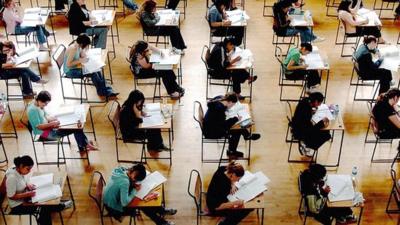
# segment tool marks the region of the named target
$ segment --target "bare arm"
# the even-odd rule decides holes
[[[393,115],[389,116],[389,120],[398,128],[400,129],[400,119],[398,115],[396,114],[397,115]]]
[[[358,10],[359,10],[361,4],[361,0],[356,0],[357,2],[357,4],[352,8],[350,7],[349,9],[351,13],[351,14],[356,15]]]
[[[74,67],[81,64],[82,62],[82,57],[81,57],[77,60],[74,60],[74,57],[76,53],[77,49],[77,48],[72,47],[74,48],[70,48],[67,52],[67,60],[66,62],[68,67]],[[80,56],[82,56],[82,52],[81,54]]]
[[[137,58],[137,60],[140,66],[145,69],[149,69],[152,68],[152,64],[147,62],[145,58],[146,57],[141,56]]]
[[[300,65],[296,66],[294,61],[292,60],[291,59],[288,65],[287,64],[287,69],[290,70],[305,69],[309,66],[305,64],[304,65]]]
[[[230,202],[223,203],[217,208],[215,209],[217,210],[222,210],[226,209],[239,208],[243,207],[243,201],[241,200],[236,200],[238,201]]]
[[[35,196],[35,191],[29,191],[27,192],[22,193],[16,194],[18,193],[14,194],[11,198],[10,196],[9,199],[16,200],[24,199],[27,198]]]

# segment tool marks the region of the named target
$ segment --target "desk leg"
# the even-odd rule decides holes
[[[169,153],[170,166],[172,166],[172,136],[171,134],[172,130],[170,129],[168,129],[168,133],[169,139],[168,137],[169,141],[169,150],[170,148]]]
[[[261,225],[265,224],[264,223],[264,210],[266,209],[262,208],[261,219]]]
[[[67,174],[66,179],[69,191],[70,196],[73,203],[73,208],[75,212],[76,208],[74,197],[72,191],[70,182],[69,177]]]
[[[336,166],[337,167],[338,167],[340,162],[342,150],[344,137],[344,130],[342,130],[342,133],[340,147],[339,151],[338,160]]]
[[[114,22],[115,20],[116,28],[116,32],[118,43],[120,43],[119,30],[117,19],[115,16]],[[115,7],[114,10],[116,11]]]
[[[110,51],[108,51],[107,54],[107,59],[109,71],[110,79],[110,83],[113,84],[112,70],[111,65],[110,57],[109,55]],[[115,59],[115,58],[116,57],[112,58]],[[115,57],[115,54],[114,55]]]
[[[89,109],[89,114],[91,123],[92,133],[93,131],[94,140],[97,141],[95,130],[93,120],[92,112],[90,106]]]
[[[247,162],[248,160],[248,165],[250,165],[251,155],[251,145],[252,141],[250,138],[249,142],[248,153],[248,159]],[[252,133],[250,129],[250,134]],[[253,128],[249,128],[251,129]]]
[[[325,94],[324,103],[326,99],[327,99],[328,87],[329,78],[330,74],[330,70],[328,70],[330,69],[326,70],[327,75],[326,80],[326,81],[325,91],[324,96]],[[322,70],[321,72],[321,79],[322,77]]]
[[[113,30],[113,24],[110,29],[111,29],[111,36],[112,42],[112,46],[113,52],[112,50],[115,59],[116,55],[115,48],[115,46]]]
[[[357,225],[360,225],[361,223],[363,212],[364,207],[361,207],[359,215],[359,217]]]
[[[250,87],[250,104],[252,101],[252,94],[253,86],[253,82],[251,82]],[[250,68],[250,76],[253,76],[254,74],[254,69],[252,68]]]

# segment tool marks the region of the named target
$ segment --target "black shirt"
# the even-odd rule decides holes
[[[89,16],[84,13],[82,9],[82,8],[86,10],[87,10],[86,5],[84,5],[80,6],[77,2],[75,2],[71,4],[70,9],[68,13],[68,18],[70,34],[73,35],[78,35],[82,33],[86,33],[86,27],[83,23],[83,21],[89,21]]]
[[[386,136],[386,137],[394,135],[399,133],[399,129],[389,120],[389,117],[396,114],[397,113],[393,107],[388,102],[384,101],[378,101],[374,107],[372,111],[373,114],[377,123],[379,131],[380,134]]]
[[[123,106],[120,113],[120,128],[122,135],[123,139],[126,140],[138,138],[141,133],[138,129],[136,129],[139,125],[139,124],[143,122],[142,118],[137,118],[132,108],[132,107]]]
[[[233,125],[238,121],[238,117],[231,118],[227,120],[226,119],[225,111],[227,110],[227,107],[222,104],[219,100],[215,100],[215,98],[207,104],[208,108],[208,109],[205,115],[203,123],[203,128],[204,136],[207,138],[222,138]]]
[[[209,185],[206,197],[206,200],[207,206],[210,211],[210,212],[214,213],[216,208],[217,208],[223,203],[228,202],[227,196],[230,194],[231,187],[231,183],[230,179],[225,175],[226,166],[222,166],[218,168],[218,169],[214,174]]]
[[[306,97],[301,100],[298,104],[295,111],[294,115],[292,119],[292,125],[291,123],[293,135],[298,139],[302,140],[311,133],[317,129],[318,130],[322,129],[324,126],[323,120],[319,121],[318,123],[314,125],[311,120],[312,118],[313,112],[309,97]]]

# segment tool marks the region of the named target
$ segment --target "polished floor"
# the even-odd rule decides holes
[[[297,187],[297,177],[300,171],[306,168],[306,164],[291,164],[287,163],[288,144],[284,142],[287,124],[286,115],[286,103],[279,101],[279,88],[278,84],[279,66],[274,56],[274,49],[272,45],[272,18],[262,16],[263,0],[246,0],[246,10],[250,18],[247,30],[247,46],[254,54],[254,71],[259,77],[253,87],[252,113],[255,124],[254,131],[263,135],[260,140],[252,143],[252,154],[250,167],[243,163],[251,171],[263,171],[271,180],[265,195],[265,224],[303,224],[297,212],[300,197]],[[362,224],[384,225],[397,224],[398,216],[385,214],[386,203],[392,184],[390,177],[390,163],[370,163],[373,145],[363,143],[368,123],[368,109],[366,103],[353,101],[354,87],[349,86],[352,66],[350,58],[340,58],[340,47],[334,44],[337,24],[336,18],[325,16],[325,1],[307,0],[304,8],[311,10],[315,24],[314,30],[317,35],[325,37],[325,41],[317,44],[324,58],[328,60],[331,67],[327,102],[339,104],[345,125],[345,133],[342,156],[339,168],[330,170],[331,173],[350,174],[353,166],[357,166],[359,170],[357,189],[362,192],[366,200]],[[177,208],[179,213],[169,219],[180,225],[196,224],[195,207],[193,201],[187,194],[187,184],[190,170],[195,169],[200,170],[205,188],[218,164],[202,164],[200,158],[200,129],[193,119],[193,101],[198,100],[205,104],[206,70],[200,59],[202,47],[208,44],[209,27],[204,17],[206,8],[204,0],[189,0],[186,18],[181,21],[181,29],[188,48],[182,62],[183,68],[183,83],[186,93],[180,102],[174,102],[174,115],[175,135],[172,168],[166,160],[153,160],[148,163],[151,170],[158,170],[168,178],[166,185],[166,194],[167,206]],[[59,170],[68,171],[77,205],[77,211],[68,210],[63,213],[65,224],[100,224],[97,210],[93,201],[88,197],[87,190],[92,172],[98,170],[108,177],[112,168],[118,165],[116,159],[113,128],[107,118],[109,104],[97,104],[92,107],[97,135],[97,141],[100,151],[90,152],[91,166],[82,160],[71,160]],[[114,81],[113,87],[120,93],[120,103],[124,100],[133,88],[133,81],[125,56],[128,47],[143,37],[140,25],[135,16],[131,14],[125,17],[118,17],[120,40],[116,45],[116,59],[111,62]],[[22,101],[10,102],[18,133],[18,139],[3,139],[9,159],[22,154],[34,155],[28,131],[18,122],[25,105]],[[35,91],[48,90],[52,93],[54,99],[48,107],[54,107],[63,103],[56,63],[43,53],[40,58],[43,77],[51,81],[44,85],[34,85]],[[71,41],[67,22],[63,16],[58,16],[53,19],[58,44],[67,44]],[[320,151],[319,163],[333,163],[337,156],[339,139],[337,134],[333,143],[324,145]],[[400,21],[387,20],[383,22],[383,37],[391,43],[395,43],[400,31]],[[379,144],[376,156],[393,158],[396,153],[397,142],[391,144]],[[125,158],[136,159],[140,156],[138,146],[121,149]],[[11,217],[7,217],[8,224],[29,224],[26,217]],[[48,149],[44,153],[38,144],[39,156],[49,160],[54,156],[54,149]],[[11,130],[9,117],[5,116],[1,121],[2,132]],[[241,224],[257,224],[256,213],[252,213]],[[56,166],[38,166],[34,170],[45,171],[57,170]],[[206,147],[208,155],[216,156],[217,149],[212,145]],[[217,224],[216,218],[203,218],[202,223]],[[212,95],[222,94],[225,89],[212,87]],[[78,90],[67,84],[67,93],[76,95]],[[151,89],[147,87],[140,87],[148,97],[152,94]],[[365,1],[365,7],[371,8],[374,1]],[[30,6],[29,0],[23,0],[22,4],[25,8]],[[153,224],[145,218],[137,224]],[[56,214],[53,219],[55,224],[61,224]],[[93,1],[88,1],[88,8],[93,10]],[[0,82],[0,90],[5,91],[4,82]],[[72,148],[68,153],[75,154],[76,144]],[[95,92],[90,89],[90,96],[96,98]],[[310,218],[307,224],[318,224]],[[361,94],[368,94],[368,89],[363,89]],[[394,78],[398,83],[398,74],[394,73]],[[244,91],[248,91],[248,85],[243,85]],[[284,94],[291,94],[294,90],[288,90]],[[243,140],[239,148],[245,149]],[[32,68],[36,70],[36,64],[32,64]],[[297,147],[294,146],[295,158]],[[4,168],[12,165],[11,161]],[[124,224],[130,222],[126,218]],[[39,1],[43,4],[48,1]]]

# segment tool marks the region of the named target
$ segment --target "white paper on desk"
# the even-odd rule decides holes
[[[167,180],[162,174],[157,171],[154,172],[146,176],[146,178],[141,182],[141,186],[140,190],[136,193],[136,197],[137,197],[140,199],[144,199],[150,192],[152,190],[163,183]]]
[[[51,115],[55,117],[56,117],[59,122],[60,122],[60,126],[66,126],[76,124],[80,121],[82,123],[86,122],[86,116],[85,112],[84,105],[73,105],[75,106],[68,107],[64,107],[62,108],[62,112],[58,112],[54,114]]]
[[[163,56],[158,52],[153,51],[151,55],[149,61],[152,63],[156,63],[162,65],[175,65],[179,63],[181,58],[182,57],[178,54],[176,54],[172,53],[170,49],[160,49],[163,54]]]
[[[24,14],[40,14],[42,10],[41,8],[37,7],[35,8],[27,8],[24,10]]]
[[[312,51],[311,53],[307,54],[304,58],[304,62],[308,65],[307,70],[317,69],[321,69],[325,67],[324,64],[324,63],[319,53],[317,52]]]
[[[238,47],[236,47],[235,50],[236,51],[232,54],[231,59],[233,59],[239,56],[241,57],[241,60],[238,61],[233,64],[234,66],[242,68],[251,68],[253,64],[254,60],[252,52],[248,49],[245,49],[243,50]]]
[[[239,101],[237,103],[228,110],[226,112],[226,119],[228,119],[240,116],[241,118],[242,116],[241,120],[236,123],[237,124],[238,124],[246,120],[247,120],[251,119],[251,117],[244,104],[243,106]]]
[[[153,113],[149,113],[146,117],[143,117],[143,119],[142,128],[146,128],[150,127],[161,126],[164,124],[164,119],[161,113],[162,112],[151,112]]]
[[[39,56],[39,52],[36,46],[32,45],[25,48],[21,49],[17,51],[18,56],[16,57],[15,58],[15,64],[18,65],[30,60],[38,57]]]
[[[250,19],[250,18],[245,11],[243,11],[240,9],[236,9],[231,11],[226,11],[227,16],[229,21],[231,21],[231,25],[241,25],[242,22],[245,22]]]
[[[154,63],[153,65],[152,63],[152,68],[155,70],[171,70],[173,69],[173,65],[169,64],[162,64]]]
[[[84,75],[96,72],[100,72],[105,65],[106,64],[102,61],[101,48],[92,48],[86,53],[89,60],[85,63],[83,63],[83,73]]]
[[[44,202],[58,198],[62,196],[62,192],[60,186],[58,185],[53,184],[46,186],[35,190],[36,195],[32,197],[32,202],[35,203],[39,202]]]
[[[328,118],[329,120],[333,120],[334,118],[329,108],[326,104],[321,104],[313,115],[312,117],[312,121],[315,123],[321,122],[320,121],[324,118]]]
[[[364,20],[368,19],[368,24],[364,25],[365,26],[381,26],[382,24],[378,16],[375,11],[373,11],[366,9],[360,9],[357,13],[356,17],[355,18],[356,22],[364,21]],[[360,10],[362,10],[361,12],[360,14]]]
[[[146,112],[146,113],[155,112],[160,112],[161,110],[161,104],[159,103],[146,103],[144,106],[144,108]]]
[[[105,21],[111,21],[112,19],[112,10],[95,10],[91,11],[91,16],[95,18],[95,20],[101,23]]]
[[[254,178],[249,181],[251,182],[243,184],[234,194],[231,194],[227,196],[227,197],[229,201],[244,200],[242,201],[247,202],[251,200],[266,190],[267,190],[267,186],[266,186],[270,181],[271,180],[267,177],[260,171],[254,174]]]
[[[29,180],[29,183],[35,185],[37,189],[38,188],[39,188],[51,185],[53,184],[53,177],[54,177],[53,173],[47,173],[49,174],[44,174],[36,176],[32,176]]]
[[[290,15],[291,19],[291,21],[290,25],[293,26],[305,26],[309,24],[304,15],[297,15],[295,14],[293,15],[294,14]]]
[[[352,181],[350,175],[345,175],[329,174],[327,178],[327,180],[326,184],[330,187],[331,191],[328,195],[329,201],[333,202],[338,201],[354,200],[353,199],[355,194]]]

